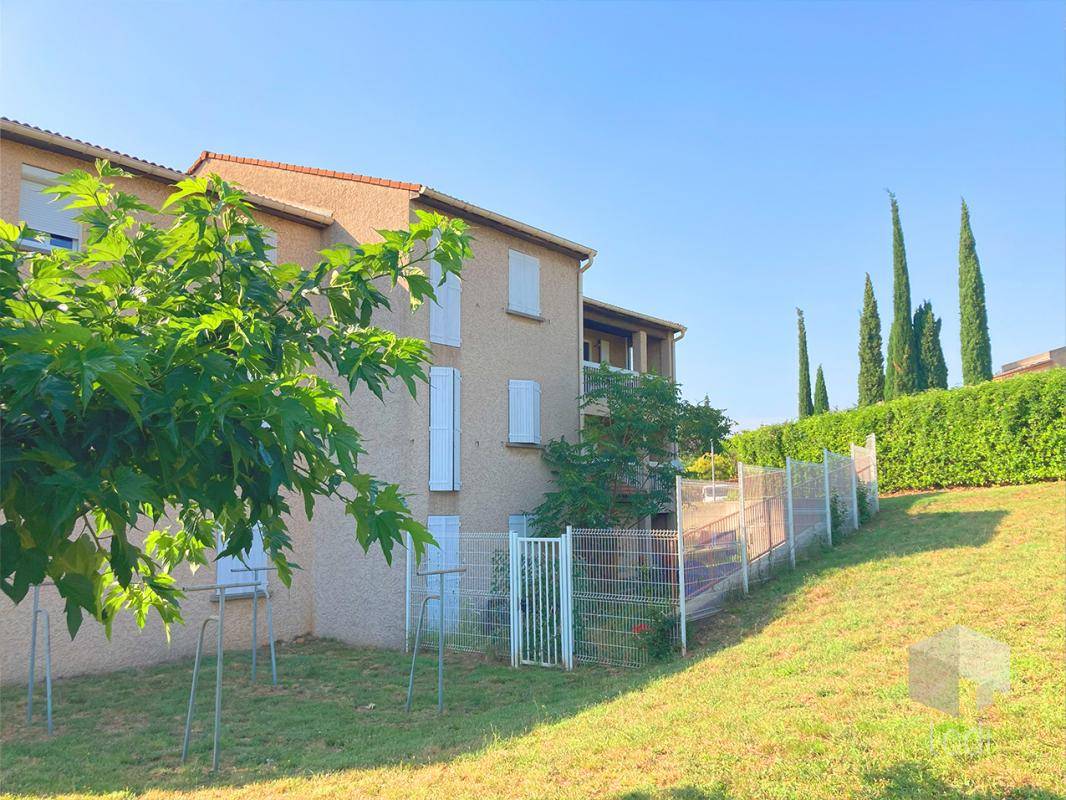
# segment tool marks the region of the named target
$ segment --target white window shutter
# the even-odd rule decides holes
[[[526,380],[510,380],[509,385],[509,441],[513,443],[540,443],[540,388],[538,382]]]
[[[260,527],[256,525],[253,529],[253,542],[250,551],[244,555],[244,560],[236,556],[227,556],[216,560],[216,583],[224,584],[239,583],[247,583],[257,579],[259,584],[258,589],[263,592],[267,591],[268,572],[255,573],[248,571],[244,571],[243,567],[255,567],[268,566],[268,561],[263,544]],[[224,590],[227,597],[235,597],[251,595],[253,587],[247,586]],[[216,548],[221,549],[222,545],[220,537],[221,531],[216,536]]]
[[[276,265],[279,261],[277,248],[278,244],[278,239],[276,231],[266,231],[263,237],[264,245],[266,249],[267,260]]]
[[[438,300],[430,305],[430,341],[457,347],[461,345],[461,280],[453,273],[449,273],[443,285],[439,285],[442,275],[442,269],[437,261],[430,259],[429,276]],[[435,247],[440,240],[439,232],[435,232],[429,241],[429,248]]]
[[[515,532],[520,536],[528,536],[528,515],[517,514],[519,515],[510,515],[508,519],[508,530]]]
[[[460,433],[459,411],[460,377],[458,370],[447,367],[432,367],[430,371],[430,465],[429,488],[433,491],[454,491],[459,489]]]
[[[23,165],[20,189],[19,216],[32,230],[71,239],[76,249],[81,236],[81,226],[74,218],[78,211],[63,208],[69,201],[50,195],[42,194],[43,190],[55,184],[60,175],[28,165]]]
[[[513,250],[509,250],[509,307],[514,310],[529,314],[540,315],[539,271],[539,260],[532,256]]]
[[[460,541],[460,516],[429,516],[427,520],[427,528],[436,541],[438,546],[429,548],[426,553],[425,570],[429,571],[461,566]],[[451,631],[458,627],[459,617],[459,572],[443,576],[445,607],[445,631]],[[429,601],[427,608],[428,630],[436,631],[439,623],[439,612],[435,601]],[[424,578],[428,591],[435,593],[440,584],[438,575]]]

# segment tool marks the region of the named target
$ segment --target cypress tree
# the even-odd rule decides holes
[[[822,367],[820,364],[817,369],[813,405],[813,415],[822,414],[829,411],[829,404],[826,385]]]
[[[928,388],[927,382],[926,363],[923,359],[922,346],[924,338],[924,329],[927,319],[926,308],[927,300],[917,306],[914,312],[912,323],[913,338],[916,344],[916,369],[915,390],[921,392]]]
[[[801,419],[810,416],[813,412],[813,404],[811,394],[808,351],[804,317],[801,309],[797,308],[798,329],[799,367],[799,392],[798,415]]]
[[[959,282],[960,328],[963,384],[969,385],[992,379],[992,367],[984,284],[970,223],[968,207],[963,199],[961,213],[959,256]]]
[[[871,279],[866,273],[863,307],[859,328],[859,354],[858,402],[859,406],[866,406],[881,401],[884,396],[884,360],[882,352],[881,322]]]
[[[911,314],[910,290],[905,248],[897,200],[890,191],[891,211],[893,234],[893,319],[888,342],[884,398],[889,399],[914,393],[916,389],[916,356]]]
[[[919,380],[918,389],[922,390],[936,388],[947,388],[947,369],[940,338],[942,320],[936,317],[933,311],[931,302],[927,300],[919,306],[915,313],[915,337],[918,343]]]

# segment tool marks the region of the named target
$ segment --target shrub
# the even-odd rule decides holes
[[[846,454],[850,443],[862,443],[869,432],[877,436],[879,487],[881,491],[1026,483],[1066,478],[1066,369],[1056,370],[949,390],[932,390],[858,409],[826,414],[737,434],[729,442],[739,461],[769,466],[783,466],[786,456],[819,462],[823,448]]]

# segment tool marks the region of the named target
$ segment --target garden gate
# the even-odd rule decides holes
[[[572,582],[572,541],[569,531],[558,537],[520,536],[516,531],[510,534],[511,661],[513,665],[562,666],[567,669],[573,669]]]

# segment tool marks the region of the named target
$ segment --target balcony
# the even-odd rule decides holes
[[[585,360],[583,364],[585,393],[605,388],[600,364]],[[607,369],[621,380],[624,386],[636,386],[639,380],[639,373],[633,370],[613,366],[608,364]]]

